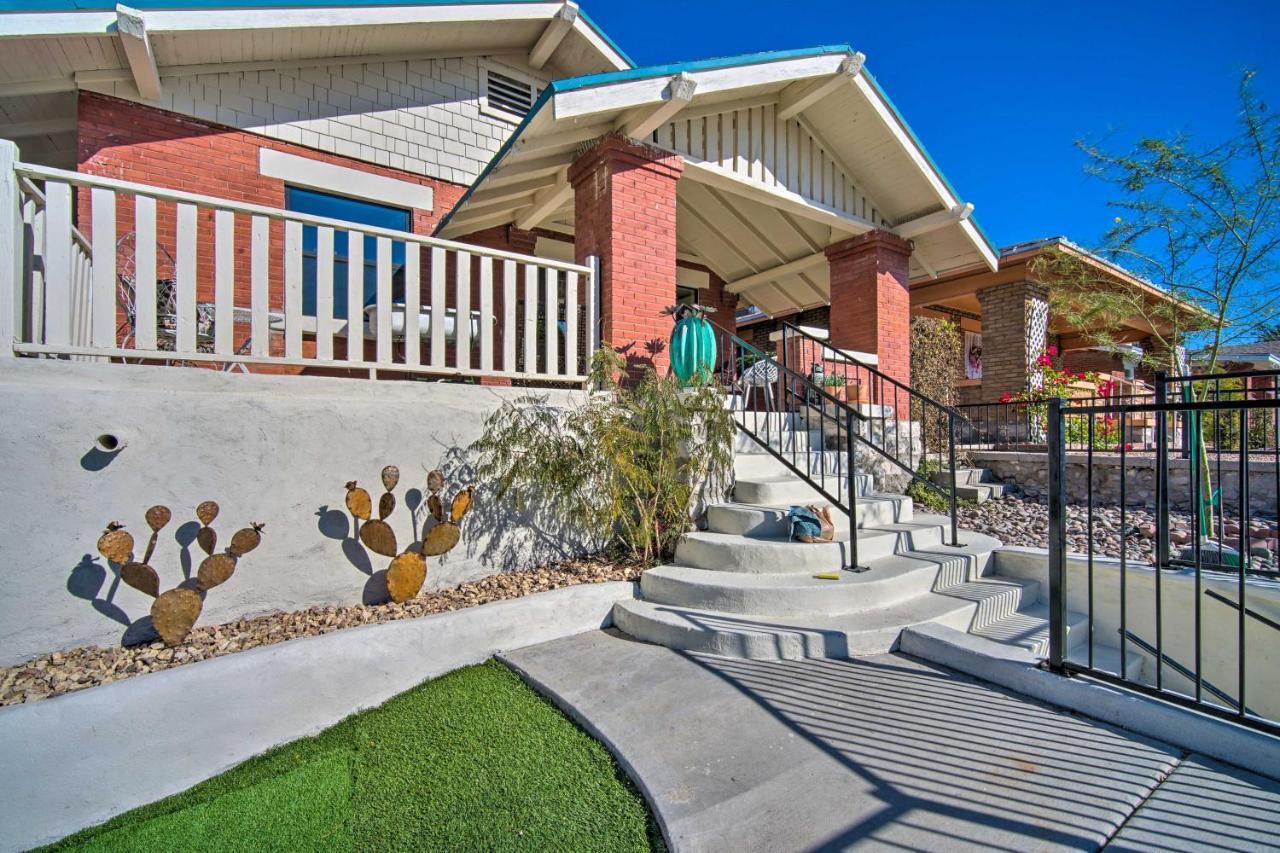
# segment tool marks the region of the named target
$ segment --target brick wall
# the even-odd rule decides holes
[[[770,334],[782,328],[783,321],[799,326],[812,327],[827,330],[830,324],[830,306],[822,305],[789,314],[785,314],[754,322],[739,329],[738,336],[762,351],[773,353],[777,343],[769,339]]]
[[[1122,359],[1113,354],[1098,350],[1088,349],[1066,351],[1055,361],[1058,366],[1072,373],[1091,372],[1107,375],[1118,373],[1123,376],[1124,368]]]
[[[982,395],[985,402],[996,402],[1005,393],[1015,394],[1028,388],[1028,379],[1036,358],[1047,349],[1048,289],[1044,284],[1023,281],[1007,283],[979,290],[983,343],[983,368]]]
[[[826,250],[830,265],[830,342],[839,349],[863,351],[878,354],[880,371],[910,386],[910,316],[909,275],[910,243],[888,232],[874,231],[830,245]]]
[[[467,58],[365,63],[165,77],[159,106],[170,111],[362,161],[457,183],[470,184],[516,126],[515,118],[504,119],[481,110],[481,59]],[[131,82],[88,84],[104,94],[134,100],[140,96]]]
[[[575,256],[581,264],[592,254],[600,257],[601,322],[603,339],[626,356],[628,371],[635,377],[650,367],[665,375],[669,365],[668,341],[671,323],[660,311],[673,301],[676,260],[676,186],[683,167],[679,156],[611,134],[590,147],[571,167],[569,177],[575,192]]]
[[[85,173],[278,208],[285,205],[285,182],[259,174],[259,150],[267,148],[371,173],[433,187],[435,210],[412,210],[411,222],[414,233],[429,234],[437,221],[458,201],[466,187],[336,156],[103,95],[80,93],[78,105],[78,169]],[[197,298],[204,303],[213,298],[213,211],[198,211]],[[235,303],[240,306],[250,305],[250,217],[237,215],[235,230]],[[278,261],[283,251],[283,223],[271,223],[270,308],[283,309],[283,271]],[[157,203],[157,244],[176,258],[176,215],[173,203]],[[117,234],[124,237],[134,230],[134,201],[123,194],[117,200]],[[89,190],[80,189],[77,196],[77,225],[87,234],[92,226]],[[119,256],[120,270],[133,261],[131,247],[124,245]],[[165,252],[158,252],[158,277],[167,277]],[[423,252],[423,283],[429,282],[427,263],[429,253]],[[237,347],[249,330],[237,328]],[[336,356],[342,357],[343,340],[336,339]]]

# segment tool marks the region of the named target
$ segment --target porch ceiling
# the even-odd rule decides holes
[[[456,237],[504,223],[572,232],[573,196],[567,170],[585,143],[615,131],[681,155],[686,167],[678,188],[677,235],[679,252],[710,267],[746,299],[771,314],[828,302],[829,285],[823,249],[836,241],[880,227],[914,241],[911,277],[926,278],[966,269],[996,269],[996,255],[971,219],[972,205],[962,204],[863,65],[863,57],[843,45],[615,72],[551,83],[521,126],[436,231],[439,236]]]

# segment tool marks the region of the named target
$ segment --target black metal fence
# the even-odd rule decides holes
[[[1280,733],[1280,684],[1275,667],[1280,658],[1280,576],[1277,572],[1277,496],[1280,492],[1280,431],[1276,430],[1280,403],[1273,391],[1258,395],[1242,390],[1196,388],[1202,399],[1172,399],[1200,377],[1181,377],[1158,382],[1152,399],[1125,402],[1048,400],[1045,418],[1049,508],[1050,666],[1061,671],[1086,673],[1213,714]],[[1095,506],[1096,431],[1109,420],[1150,422],[1153,464],[1131,465],[1129,444],[1121,441],[1109,456],[1105,476],[1118,478],[1119,506]],[[1134,560],[1125,544],[1134,522],[1129,496],[1154,469],[1154,520],[1145,530],[1154,540],[1154,561]],[[1085,479],[1084,536],[1068,540],[1068,477]],[[1117,511],[1121,543],[1118,560],[1100,553],[1100,529],[1114,524]],[[1067,451],[1083,439],[1084,461],[1074,457],[1068,472]],[[1255,452],[1255,430],[1268,453]],[[1237,431],[1234,442],[1223,434],[1231,426]]]
[[[1066,401],[1071,408],[1100,410],[1091,426],[1080,418],[1069,419],[1064,439],[1068,450],[1126,451],[1152,451],[1156,443],[1156,416],[1139,408],[1127,408],[1157,401],[1158,396],[1173,402],[1212,401],[1275,400],[1280,392],[1280,371],[1271,370],[1168,377],[1157,372],[1152,392],[1103,396],[1072,397]],[[1042,451],[1047,446],[1048,400],[963,404],[955,408],[963,416],[956,431],[957,443],[963,450]],[[1203,418],[1201,437],[1210,453],[1239,451],[1242,439],[1253,454],[1275,455],[1280,449],[1276,436],[1275,416],[1268,410],[1252,417],[1245,430],[1240,412],[1228,407]],[[1165,445],[1183,459],[1191,453],[1185,415],[1177,414],[1170,419]]]

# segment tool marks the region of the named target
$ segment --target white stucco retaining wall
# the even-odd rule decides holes
[[[133,533],[139,557],[149,534],[142,515],[149,505],[166,504],[175,512],[152,559],[164,590],[178,584],[205,556],[194,543],[194,506],[209,498],[222,506],[214,527],[223,543],[250,521],[267,522],[261,547],[244,558],[232,579],[208,593],[200,625],[281,610],[385,600],[384,572],[390,560],[365,551],[352,537],[352,523],[344,505],[346,480],[357,479],[378,500],[381,467],[395,463],[403,472],[391,523],[403,548],[412,533],[411,505],[422,502],[426,470],[439,467],[446,473],[449,493],[476,479],[466,449],[481,433],[484,419],[505,400],[531,392],[527,389],[420,382],[378,382],[320,377],[229,374],[213,370],[18,359],[0,365],[0,466],[6,484],[0,491],[0,664],[15,663],[45,652],[82,645],[112,645],[146,630],[151,598],[118,582],[95,545],[106,523],[118,519]],[[532,516],[516,517],[481,484],[473,510],[464,521],[463,540],[452,553],[428,560],[427,588],[436,588],[581,552],[573,525],[555,517],[554,507],[538,507]],[[118,434],[128,445],[113,455],[94,450],[94,439],[105,431]],[[553,401],[568,401],[573,391],[548,391]]]
[[[1210,590],[1233,601],[1239,601],[1239,581],[1229,574],[1204,571],[1201,580],[1201,655],[1202,677],[1231,697],[1238,695],[1238,644],[1239,610],[1207,595]],[[1162,644],[1167,657],[1192,670],[1195,664],[1195,574],[1193,570],[1159,572]],[[1267,718],[1280,720],[1280,684],[1275,677],[1280,668],[1280,631],[1250,618],[1245,619],[1246,705]],[[1093,561],[1093,597],[1094,635],[1098,644],[1119,647],[1121,566],[1119,559],[1095,557]],[[1156,642],[1156,570],[1150,565],[1130,561],[1124,568],[1126,630],[1154,646]],[[1037,580],[1048,590],[1048,552],[1044,549],[1005,546],[993,552],[994,570],[1001,576]],[[1067,556],[1067,609],[1082,614],[1089,613],[1089,562],[1083,555]],[[1280,621],[1280,582],[1251,578],[1246,585],[1247,607],[1274,621]],[[1195,684],[1166,665],[1162,674],[1164,687],[1193,695]],[[1155,658],[1130,642],[1126,654],[1143,659],[1142,680],[1155,685]],[[1222,702],[1209,692],[1204,691],[1205,701]]]
[[[175,794],[280,744],[318,733],[353,713],[375,706],[423,681],[505,651],[609,626],[613,602],[635,596],[635,584],[617,582],[572,587],[449,613],[355,628],[246,651],[29,704],[0,709],[0,851],[23,850],[99,823],[135,807]]]

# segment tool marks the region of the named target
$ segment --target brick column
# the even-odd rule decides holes
[[[830,343],[837,349],[874,353],[879,357],[879,370],[906,384],[910,385],[910,321],[909,266],[911,248],[908,242],[888,232],[873,231],[835,243],[825,249],[830,265]]]
[[[981,312],[983,355],[982,397],[985,402],[997,402],[1004,393],[1015,394],[1027,390],[1035,375],[1036,360],[1046,351],[1048,330],[1048,287],[1036,282],[1024,281],[1003,284],[979,290],[978,295]]]
[[[650,367],[665,376],[669,365],[668,342],[672,324],[660,311],[674,301],[676,256],[676,186],[684,165],[676,155],[611,134],[599,140],[573,163],[569,173],[575,196],[575,257],[580,264],[595,254],[601,261],[600,279],[602,338],[626,357],[628,372],[637,377]]]

